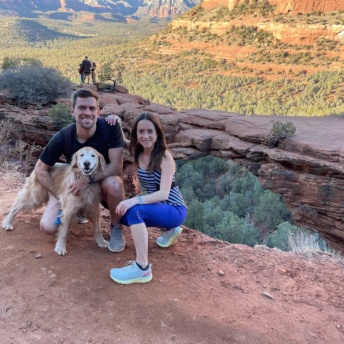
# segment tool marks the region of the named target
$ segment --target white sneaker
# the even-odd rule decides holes
[[[162,236],[157,238],[156,241],[157,245],[161,247],[166,248],[172,245],[175,240],[179,237],[183,230],[181,227],[176,227],[167,231],[163,231]]]
[[[138,266],[135,261],[128,261],[123,268],[114,268],[110,270],[110,277],[116,282],[121,284],[144,283],[146,283],[152,280],[153,274],[152,276],[151,263],[146,270],[141,270]]]

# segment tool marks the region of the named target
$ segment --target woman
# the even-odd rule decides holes
[[[182,231],[181,225],[186,217],[187,209],[178,187],[175,182],[175,164],[172,154],[168,151],[162,126],[158,118],[150,113],[141,113],[135,120],[131,133],[130,142],[127,140],[126,144],[129,144],[129,151],[134,154],[134,161],[137,167],[138,177],[141,184],[145,189],[147,194],[131,198],[120,202],[116,209],[116,213],[122,216],[120,222],[126,226],[130,226],[136,250],[136,260],[121,268],[111,269],[110,275],[113,280],[121,284],[142,283],[149,282],[152,278],[152,270],[148,260],[148,236],[147,227],[159,227],[166,228],[161,237],[157,238],[156,243],[161,247],[169,247],[178,237]]]
[[[94,62],[91,63],[91,67],[90,71],[91,71],[92,82],[95,86],[96,82],[96,72],[95,74],[96,67],[96,63]]]

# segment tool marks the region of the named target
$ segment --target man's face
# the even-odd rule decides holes
[[[82,98],[78,97],[76,100],[75,107],[71,109],[72,116],[75,118],[77,125],[84,129],[89,129],[93,128],[96,124],[97,118],[99,117],[100,109],[98,108],[96,99],[92,97]]]

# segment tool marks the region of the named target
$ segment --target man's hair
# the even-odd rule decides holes
[[[73,92],[71,97],[71,101],[73,109],[75,108],[75,106],[77,98],[87,98],[91,97],[95,98],[97,103],[97,107],[99,108],[99,97],[97,93],[90,89],[80,88]]]

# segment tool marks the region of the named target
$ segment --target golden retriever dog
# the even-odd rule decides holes
[[[89,184],[80,196],[74,196],[69,189],[69,185],[74,181],[81,178],[85,178],[89,179],[89,176],[96,176],[99,172],[104,170],[106,165],[104,157],[97,151],[90,147],[84,147],[75,153],[72,158],[71,165],[67,164],[57,163],[52,167],[50,172],[52,179],[53,186],[59,196],[62,213],[58,228],[57,241],[55,247],[55,252],[59,255],[64,255],[67,253],[66,248],[66,239],[69,226],[71,221],[76,218],[77,213],[81,208],[85,212],[85,216],[92,222],[94,229],[94,233],[97,244],[101,247],[108,247],[108,241],[104,240],[100,228],[100,212],[101,188],[99,183]],[[33,210],[47,203],[51,195],[39,181],[34,172],[26,179],[23,189],[19,193],[9,213],[3,221],[1,226],[6,230],[12,230],[14,217],[21,211],[28,210]]]

